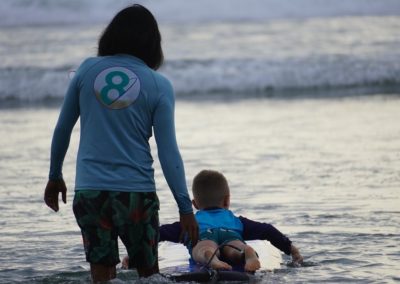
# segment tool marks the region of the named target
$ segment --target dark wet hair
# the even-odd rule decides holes
[[[98,56],[106,56],[120,54],[127,54],[132,55],[141,59],[151,68],[155,70],[159,68],[162,64],[164,59],[163,52],[161,46],[161,35],[159,31],[157,21],[149,10],[139,4],[135,4],[120,11],[112,20],[103,32],[99,40],[98,47]]]

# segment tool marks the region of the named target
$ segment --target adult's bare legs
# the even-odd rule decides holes
[[[100,264],[95,264],[91,263],[90,265],[92,281],[94,283],[98,283],[108,281],[112,279],[116,278],[116,267],[114,266],[108,266]]]
[[[114,266],[107,266],[99,264],[90,264],[91,270],[92,282],[94,283],[98,283],[108,281],[112,279],[116,278],[116,267]],[[137,268],[137,271],[139,275],[139,277],[148,277],[159,272],[158,261],[153,267],[149,268]]]
[[[157,260],[155,264],[153,267],[149,268],[137,268],[137,271],[139,275],[139,277],[148,277],[154,274],[155,274],[159,273],[159,269],[158,262]]]

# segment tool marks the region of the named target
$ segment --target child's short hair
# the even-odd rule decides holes
[[[224,175],[219,172],[211,170],[203,170],[196,175],[193,181],[192,188],[193,195],[195,200],[197,204],[201,209],[211,207],[221,207],[225,196],[229,195],[229,188],[228,183]]]

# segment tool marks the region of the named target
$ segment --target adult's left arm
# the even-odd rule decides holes
[[[193,243],[197,243],[198,231],[198,226],[193,214],[192,204],[189,196],[186,184],[184,166],[178,147],[176,138],[174,117],[175,101],[174,94],[172,86],[168,80],[162,77],[158,82],[160,96],[155,110],[153,114],[153,119],[154,133],[156,141],[160,163],[165,177],[178,206],[180,215],[180,221],[182,228],[181,234],[188,234]]]

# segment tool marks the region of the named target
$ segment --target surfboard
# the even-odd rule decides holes
[[[223,281],[247,281],[251,279],[252,275],[243,271],[242,267],[236,267],[231,271],[215,271],[211,269],[207,269],[202,266],[191,261],[187,249],[184,245],[170,242],[161,242],[159,246],[159,265],[161,273],[175,281],[186,281],[207,282],[212,280]],[[261,240],[256,240],[252,241],[245,241],[255,249],[259,256],[261,267],[260,271],[272,271],[280,268],[282,261],[282,256],[281,252],[267,241]]]

